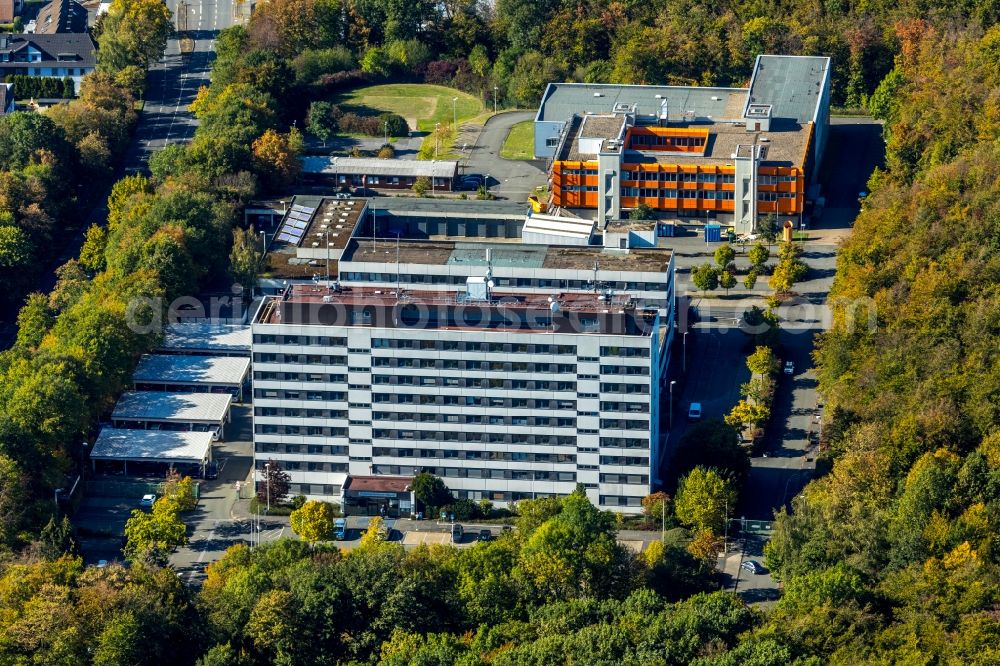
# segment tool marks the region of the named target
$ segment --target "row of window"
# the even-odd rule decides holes
[[[399,412],[373,411],[372,416],[373,422],[385,421],[402,422],[408,421],[441,423],[531,426],[571,428],[576,426],[576,418],[537,416],[459,414],[439,413]]]
[[[630,347],[608,346],[601,346],[600,350],[601,356],[630,357],[638,357],[649,358],[650,351],[648,347]]]
[[[617,383],[602,383],[600,385],[600,391],[604,393],[646,394],[649,394],[649,384]]]
[[[554,355],[576,355],[576,347],[571,345],[532,344],[518,343],[496,343],[444,340],[426,340],[383,338],[372,338],[372,349],[384,348],[389,349],[415,349],[433,351],[454,351],[500,353],[508,354],[512,353],[521,354],[528,353]]]
[[[275,453],[321,455],[334,456],[345,456],[349,455],[349,447],[345,445],[314,445],[292,444],[280,444],[269,442],[257,442],[256,447],[256,451],[264,453]]]
[[[254,344],[274,344],[308,346],[327,346],[344,347],[347,343],[347,339],[343,337],[319,336],[291,335],[263,334],[254,334]]]
[[[637,430],[648,430],[649,426],[648,421],[642,420],[618,419],[601,419],[600,426],[603,429]]]
[[[372,473],[379,474],[411,476],[421,471],[427,471],[440,477],[449,478],[489,479],[502,480],[576,482],[576,473],[572,471],[559,471],[517,470],[486,468],[442,467],[409,466],[405,465],[386,465],[374,464]]]
[[[560,190],[564,192],[598,192],[598,186],[594,185],[561,185]]]
[[[321,401],[334,402],[347,400],[347,393],[336,391],[304,391],[284,389],[254,389],[254,398],[293,400]]]
[[[256,423],[254,427],[257,434],[301,435],[317,437],[346,437],[348,433],[346,428],[340,427],[305,426],[282,424],[268,424]]]
[[[772,202],[781,199],[796,199],[797,194],[793,192],[758,192],[758,201]]]
[[[649,449],[649,442],[647,439],[633,438],[600,437],[600,446],[606,448],[642,449]]]
[[[289,365],[293,364],[302,365],[347,366],[347,357],[338,355],[313,354],[309,355],[285,353],[254,353],[253,357],[254,363],[277,363]]]
[[[637,507],[641,506],[642,497],[636,496],[623,496],[601,495],[599,500],[600,506],[629,507]]]
[[[649,465],[649,457],[633,456],[601,456],[600,461],[601,465],[641,466],[646,467]]]
[[[402,375],[389,375],[373,374],[372,379],[372,385],[379,385],[466,388],[484,388],[500,390],[522,390],[576,392],[576,382],[562,381],[491,378],[486,379],[461,377],[445,377]]]
[[[730,200],[734,200],[734,191],[690,190],[664,189],[650,188],[621,187],[621,195],[625,197],[661,198],[681,199]]]
[[[666,182],[699,183],[716,183],[731,184],[735,182],[734,174],[697,173],[655,172],[649,172],[630,170],[623,170],[621,179],[629,181],[642,181],[649,182],[653,181]]]
[[[576,440],[575,436],[544,434],[489,432],[445,431],[390,429],[377,428],[372,430],[372,439],[427,441],[444,441],[477,443],[520,444],[553,446],[576,446]]]
[[[650,412],[648,403],[642,402],[624,402],[603,401],[599,404],[602,411],[619,412],[646,413]]]
[[[385,357],[379,356],[372,359],[372,366],[379,368],[411,368],[453,370],[467,370],[505,372],[522,372],[560,374],[575,374],[577,370],[576,364],[537,363],[500,361],[487,361],[426,358]]]
[[[348,419],[348,411],[335,409],[306,409],[287,407],[268,407],[256,406],[254,412],[257,416],[280,417],[278,416],[326,419]]]
[[[601,365],[600,370],[601,374],[620,375],[649,375],[649,370],[648,366],[642,365],[625,365],[621,366]]]
[[[683,136],[665,136],[654,134],[647,134],[635,133],[630,136],[630,145],[634,147],[640,146],[663,147],[691,146],[692,147],[704,147],[706,143],[706,137],[702,136],[691,137]]]
[[[604,474],[600,474],[600,483],[627,484],[639,484],[648,485],[649,481],[649,476],[644,474],[623,474],[608,473]]]
[[[289,486],[289,493],[294,496],[299,495],[317,496],[321,495],[326,496],[334,496],[339,497],[341,493],[340,486],[329,484],[325,484],[291,483]]]
[[[358,272],[345,271],[342,275],[344,282],[387,283],[394,285],[399,281],[405,285],[413,284],[457,285],[466,286],[467,276],[410,274],[382,273]],[[585,280],[498,277],[493,277],[496,288],[538,288],[560,290],[584,290],[593,288],[593,282]],[[605,283],[610,289],[621,290],[665,291],[666,282],[611,281]]]
[[[256,371],[254,374],[254,380],[286,381],[309,382],[338,383],[342,383],[347,381],[347,375],[339,374],[312,373],[276,372],[268,371]]]
[[[499,451],[471,451],[447,449],[418,449],[387,447],[373,447],[372,453],[373,457],[405,457],[464,460],[484,460],[518,462],[534,462],[575,464],[577,458],[575,454],[551,453],[538,453]]]
[[[576,410],[576,402],[572,400],[559,400],[535,398],[519,398],[437,395],[417,395],[393,393],[372,393],[372,404],[410,404],[433,405],[457,405],[504,408],[538,409],[561,410]],[[585,393],[578,397],[585,397]]]

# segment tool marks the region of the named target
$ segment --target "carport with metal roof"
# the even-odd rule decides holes
[[[235,396],[238,402],[242,402],[243,390],[249,377],[250,358],[238,356],[215,356],[159,355],[155,354],[142,356],[133,376],[134,389],[139,390],[153,390],[187,392],[222,393],[226,392]]]
[[[204,432],[125,429],[106,427],[101,430],[90,456],[94,472],[120,471],[128,476],[131,462],[132,473],[147,476],[153,473],[159,475],[177,467],[197,467],[197,475],[202,477],[205,467],[212,459],[212,432]]]
[[[231,419],[230,411],[233,398],[232,394],[196,393],[180,393],[145,391],[136,391],[122,394],[111,416],[114,427],[153,430],[204,432],[218,432],[218,439],[224,439],[224,426]]]

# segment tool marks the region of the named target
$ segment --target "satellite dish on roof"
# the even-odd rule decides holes
[[[560,307],[558,302],[553,301],[550,305],[550,311],[554,313],[559,311]]]
[[[493,289],[495,286],[495,282],[491,279],[492,280],[488,280],[487,285],[490,289]]]

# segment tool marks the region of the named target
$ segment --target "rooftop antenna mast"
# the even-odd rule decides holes
[[[593,281],[594,289],[595,293],[599,291],[598,280],[599,260],[595,259],[594,266],[594,276]]]

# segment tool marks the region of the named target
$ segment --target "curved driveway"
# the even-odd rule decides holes
[[[527,161],[515,160],[507,160],[500,157],[500,150],[512,126],[520,122],[533,119],[535,111],[512,111],[501,113],[490,118],[485,124],[477,142],[463,163],[464,173],[478,173],[490,176],[491,191],[497,196],[513,200],[525,200],[534,188],[545,183],[547,178],[544,160]]]

